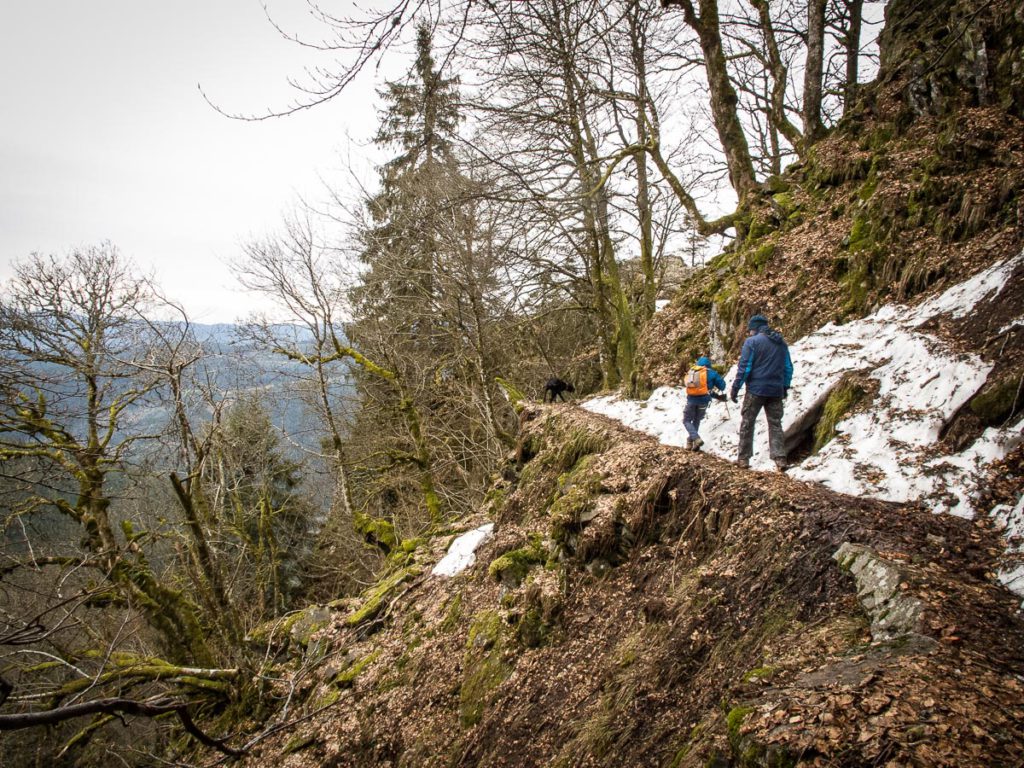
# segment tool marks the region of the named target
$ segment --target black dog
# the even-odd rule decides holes
[[[549,393],[551,396],[551,403],[555,402],[555,398],[559,397],[565,402],[564,392],[574,393],[575,389],[574,385],[555,377],[548,380],[544,386],[543,402],[547,402]]]

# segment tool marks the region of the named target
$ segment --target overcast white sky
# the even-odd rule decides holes
[[[184,303],[197,322],[231,322],[256,306],[236,286],[224,262],[238,255],[240,242],[272,232],[299,196],[323,198],[321,178],[342,184],[353,161],[362,177],[374,175],[363,145],[376,128],[376,96],[369,78],[334,102],[292,117],[255,123],[234,121],[217,114],[201,97],[196,84],[227,110],[257,112],[284,105],[293,97],[285,78],[302,74],[302,66],[330,63],[282,39],[265,18],[259,0],[0,0],[0,253],[0,279],[10,276],[12,262],[34,251],[61,253],[108,239],[145,269],[152,269],[167,294]],[[271,11],[287,25],[300,29],[306,14],[305,0],[269,0]],[[350,4],[337,0],[335,10]]]

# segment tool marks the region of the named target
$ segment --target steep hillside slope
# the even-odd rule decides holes
[[[495,520],[495,534],[476,551],[476,564],[451,579],[429,573],[441,552],[421,547],[360,604],[322,611],[319,629],[300,638],[322,660],[305,681],[312,718],[255,746],[248,764],[292,766],[789,765],[1017,765],[1024,757],[1024,628],[1013,597],[993,583],[990,571],[1001,548],[993,532],[963,520],[884,502],[852,499],[777,475],[744,472],[720,461],[674,449],[569,405],[526,410],[522,449],[511,461],[483,519]]]

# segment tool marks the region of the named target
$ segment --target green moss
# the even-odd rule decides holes
[[[463,727],[469,728],[479,723],[487,706],[495,692],[511,673],[512,667],[505,659],[505,635],[503,622],[498,612],[486,611],[476,615],[471,623],[463,663],[464,674],[460,690],[460,721]]]
[[[776,250],[776,246],[774,242],[768,242],[760,246],[747,256],[745,264],[756,272],[761,272],[770,260],[774,257]]]
[[[364,670],[377,659],[380,654],[380,650],[376,650],[356,661],[343,670],[336,674],[331,680],[331,684],[341,689],[353,687],[355,681]]]
[[[540,453],[544,448],[544,442],[543,437],[539,434],[532,434],[523,440],[519,447],[518,455],[518,459],[521,464],[528,462]]]
[[[489,511],[491,519],[499,516],[507,501],[508,493],[508,488],[503,485],[492,485],[485,494],[484,501],[484,507]]]
[[[679,768],[684,760],[690,752],[693,747],[689,744],[688,744],[678,750],[673,759],[669,765],[669,768]]]
[[[770,666],[763,666],[751,670],[742,677],[745,682],[770,681],[778,671],[776,667]]]
[[[373,517],[363,512],[356,511],[353,516],[353,523],[356,530],[366,542],[380,549],[386,554],[390,554],[400,544],[395,532],[393,524],[386,520]]]
[[[409,567],[395,570],[363,594],[364,603],[346,619],[347,626],[355,626],[375,618],[384,607],[385,602],[400,585],[421,572],[418,567]]]
[[[391,567],[405,567],[413,564],[416,559],[416,553],[428,542],[426,538],[418,537],[403,540],[388,556],[388,562]]]
[[[775,232],[777,228],[776,223],[770,219],[755,216],[751,219],[747,233],[746,242],[751,243]]]
[[[544,620],[541,612],[538,608],[532,607],[525,610],[516,626],[516,638],[521,645],[527,648],[536,648],[542,645],[548,636],[550,629]]]
[[[874,241],[872,225],[868,217],[864,214],[860,214],[854,218],[848,238],[848,250],[853,253],[867,249]]]
[[[607,447],[608,441],[604,435],[587,429],[574,429],[565,437],[557,451],[557,461],[556,465],[561,471],[566,471],[575,467],[581,459],[588,455],[602,453]]]
[[[740,735],[739,731],[744,721],[749,714],[754,711],[752,707],[736,706],[729,711],[726,717],[726,721],[730,742],[738,741]]]
[[[583,515],[592,509],[601,486],[601,478],[597,474],[576,479],[565,486],[560,496],[555,499],[550,508],[550,534],[553,541],[561,545],[566,544],[570,534],[579,529]]]
[[[309,747],[316,743],[316,736],[310,735],[296,735],[286,744],[282,751],[282,754],[293,754]]]
[[[811,187],[837,186],[849,181],[866,178],[870,170],[872,162],[872,157],[847,156],[840,159],[831,165],[822,164],[812,153],[809,163],[808,178]]]
[[[525,394],[505,379],[500,377],[496,377],[495,381],[503,391],[509,402],[512,406],[516,413],[520,413],[524,407],[523,404],[526,399]]]
[[[510,587],[517,587],[523,582],[528,571],[534,566],[545,562],[547,555],[543,548],[539,534],[533,534],[528,546],[507,552],[490,563],[488,570],[489,575],[496,580]]]
[[[773,196],[782,193],[788,192],[790,188],[789,182],[781,176],[777,175],[772,175],[767,178],[764,183],[766,188]]]
[[[874,195],[878,187],[879,181],[878,175],[873,168],[864,184],[858,189],[857,194],[859,199],[866,202]]]
[[[830,393],[826,402],[821,416],[814,430],[814,444],[813,451],[817,452],[836,436],[836,426],[866,394],[866,390],[856,381],[846,378],[839,383]]]
[[[1024,374],[1013,373],[987,386],[969,402],[969,409],[987,426],[998,426],[1002,424],[1021,408],[1021,381]]]
[[[461,590],[451,599],[444,618],[439,625],[439,629],[444,632],[450,632],[457,626],[462,614],[462,606],[463,594]]]
[[[797,210],[798,206],[793,197],[789,192],[782,192],[772,195],[772,199],[781,210],[784,216],[788,218],[791,214]]]
[[[333,686],[328,689],[326,693],[318,698],[313,705],[315,709],[323,709],[334,705],[341,699],[342,691],[338,688]]]

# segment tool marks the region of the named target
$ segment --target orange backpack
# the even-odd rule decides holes
[[[701,396],[708,395],[709,391],[707,383],[707,369],[702,366],[693,366],[687,373],[684,380],[687,395],[694,396]]]

